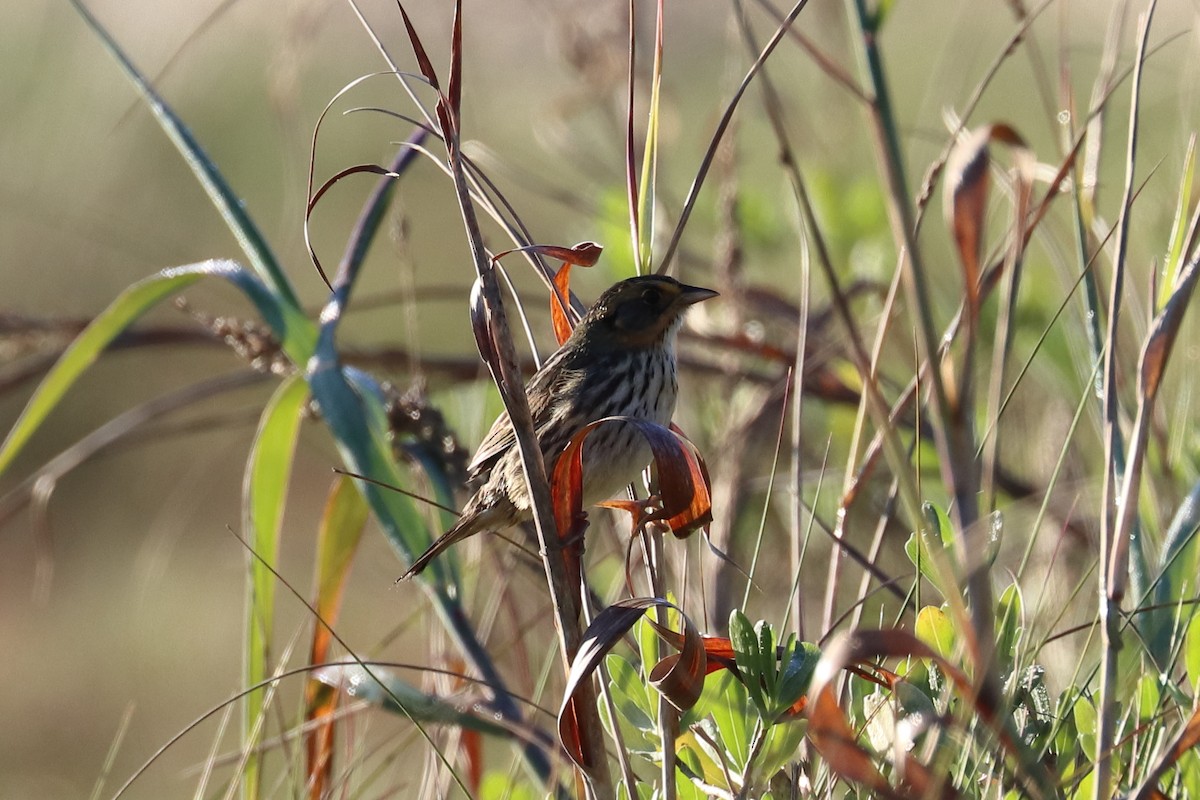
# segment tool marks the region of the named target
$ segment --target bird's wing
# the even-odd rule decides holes
[[[564,350],[560,349],[546,361],[525,387],[535,429],[539,428],[549,419],[557,390],[557,386],[563,376],[562,362]],[[508,414],[506,410],[499,415],[482,441],[468,467],[468,472],[473,476],[486,471],[492,467],[515,442],[515,434]]]
[[[473,476],[490,469],[504,452],[511,446],[515,439],[509,416],[507,411],[502,411],[481,443],[468,467],[468,472]]]

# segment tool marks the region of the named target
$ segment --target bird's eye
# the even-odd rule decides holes
[[[659,305],[661,298],[661,292],[655,288],[648,288],[643,291],[641,295],[642,300],[647,304],[653,307],[657,307]]]

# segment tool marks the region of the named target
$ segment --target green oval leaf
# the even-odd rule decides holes
[[[1186,671],[1194,694],[1200,693],[1200,614],[1196,614],[1190,619],[1184,641],[1184,658]]]
[[[942,609],[931,606],[924,606],[918,613],[915,628],[916,637],[931,647],[941,656],[948,659],[953,655],[955,644],[955,635],[953,626],[949,618]]]
[[[999,622],[997,633],[997,655],[1005,661],[1007,668],[1011,669],[1016,660],[1018,646],[1022,630],[1023,614],[1023,604],[1021,592],[1016,583],[1009,585],[1002,594],[997,604],[997,618]]]

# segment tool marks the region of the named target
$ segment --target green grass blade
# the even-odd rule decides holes
[[[245,475],[243,493],[245,535],[259,558],[250,560],[246,621],[245,685],[254,685],[268,679],[271,670],[270,649],[275,603],[275,577],[265,564],[277,564],[282,518],[303,405],[308,394],[308,386],[300,375],[294,375],[281,384],[262,414]],[[259,797],[262,756],[256,749],[263,724],[265,689],[259,689],[245,696],[243,745],[248,753],[242,795],[247,798]]]
[[[1178,274],[1183,265],[1185,258],[1184,249],[1189,226],[1188,219],[1188,210],[1191,205],[1191,191],[1195,174],[1196,136],[1194,132],[1189,140],[1185,156],[1178,194],[1178,199],[1166,262],[1160,281],[1155,309],[1160,310],[1164,308],[1173,291]]]
[[[659,0],[656,21],[656,43],[651,86],[650,104],[638,196],[640,242],[638,240],[637,265],[639,274],[650,272],[652,268],[653,240],[655,233],[654,215],[656,190],[660,111],[660,94],[663,65],[663,3]]]
[[[240,200],[187,127],[155,90],[109,33],[79,0],[70,1],[88,26],[100,39],[107,50],[115,58],[147,104],[165,133],[178,150],[222,216],[255,271],[281,301],[294,309],[300,307],[295,293],[263,235],[244,208]],[[290,337],[282,331],[277,331],[282,340]]]
[[[0,448],[0,474],[5,471],[19,452],[81,374],[93,364],[103,350],[147,311],[163,300],[176,294],[199,279],[208,276],[223,277],[238,286],[256,306],[266,322],[276,331],[288,326],[281,320],[292,311],[283,309],[262,283],[236,263],[229,261],[208,261],[181,267],[168,269],[132,285],[121,294],[78,335],[41,382]],[[297,323],[291,325],[294,336],[291,346],[285,348],[293,359],[304,358],[304,326]],[[308,327],[307,337],[313,337],[312,325],[299,317]]]
[[[1184,660],[1185,670],[1194,695],[1200,694],[1200,615],[1194,615],[1187,624],[1184,642]]]

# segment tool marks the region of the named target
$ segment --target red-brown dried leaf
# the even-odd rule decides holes
[[[306,220],[308,219],[320,198],[334,185],[348,176],[365,173],[388,177],[399,178],[398,174],[386,168],[376,164],[359,164],[341,170],[324,182],[313,194],[308,203],[306,211]]]
[[[1008,754],[1020,759],[1023,755],[1022,748],[1005,719],[1001,719],[993,699],[980,692],[966,674],[908,631],[897,629],[861,630],[837,635],[827,644],[814,674],[813,686],[809,693],[810,698],[825,689],[842,669],[867,665],[886,680],[895,680],[895,675],[872,663],[877,659],[898,658],[919,658],[933,661],[954,686],[959,694],[971,707],[976,716],[986,722],[992,729]],[[1034,768],[1029,762],[1024,762],[1026,767]],[[1049,780],[1049,775],[1042,775],[1042,779]]]
[[[582,443],[588,432],[595,427],[594,423],[585,428],[571,440],[558,458],[550,477],[550,488],[557,535],[560,543],[564,546],[563,555],[570,585],[579,586],[581,577],[580,546],[566,546],[581,536],[586,525],[586,518],[582,505]]]
[[[1015,148],[1020,197],[1025,198],[1032,181],[1035,162],[1022,137],[1009,124],[997,123],[975,128],[957,144],[948,161],[946,185],[946,206],[963,270],[965,294],[972,313],[978,310],[980,295],[981,258],[988,196],[990,189],[990,154],[988,146],[993,140]],[[1018,203],[1020,215],[1024,213],[1024,200]],[[1024,226],[1024,220],[1018,220],[1018,225]]]
[[[582,512],[582,447],[587,436],[599,425],[623,423],[635,426],[652,449],[662,510],[643,519],[634,519],[637,524],[648,519],[665,520],[677,537],[684,538],[707,522],[711,514],[711,499],[707,470],[693,448],[681,434],[650,421],[631,417],[608,417],[588,424],[573,437],[559,456],[551,477],[551,485],[556,521],[569,526]]]
[[[492,257],[492,261],[496,262],[513,253],[531,253],[562,261],[567,265],[573,266],[590,267],[596,264],[604,248],[596,242],[586,241],[569,247],[558,245],[527,245],[498,252]]]
[[[595,266],[604,248],[598,243],[590,241],[584,241],[569,247],[554,245],[535,245],[520,249],[524,251],[531,251],[547,257],[563,261],[565,265],[587,267]]]
[[[626,421],[636,425],[649,445],[653,454],[661,510],[651,515],[647,519],[661,520],[670,526],[673,534],[678,538],[685,538],[711,520],[710,485],[706,468],[702,467],[692,446],[681,434],[652,422],[627,418]]]
[[[449,108],[445,98],[439,98],[435,106],[435,110],[447,149],[453,159],[458,157],[459,138],[456,123],[457,118]]]
[[[436,73],[419,37],[402,3],[397,2],[407,32],[414,55],[421,73],[436,91],[440,89]]]
[[[492,257],[493,264],[511,253],[532,253],[562,261],[563,265],[556,273],[552,280],[550,303],[550,313],[557,342],[561,346],[569,337],[579,316],[571,310],[568,302],[570,295],[570,270],[571,266],[591,267],[597,262],[603,250],[602,246],[595,242],[585,241],[570,247],[555,245],[531,245],[502,251]]]
[[[566,303],[570,295],[570,277],[571,263],[566,261],[553,277],[553,285],[550,297],[550,309],[553,328],[557,342],[561,347],[570,336],[574,326],[568,315]]]
[[[911,753],[905,752],[897,769],[900,785],[905,791],[906,795],[914,800],[928,800],[935,797],[941,800],[956,800],[961,796],[945,776],[936,778],[928,767],[914,757]]]
[[[731,641],[726,637],[719,637],[702,635],[699,640],[705,652],[706,659],[705,674],[710,674],[725,668],[736,672],[735,656]],[[682,635],[668,629],[659,629],[655,628],[661,638],[676,649],[682,650],[685,645]]]
[[[674,707],[682,712],[692,708],[699,699],[703,689],[705,677],[713,670],[708,669],[707,650],[703,638],[685,615],[680,611],[684,631],[675,631],[661,625],[653,618],[647,619],[659,636],[681,652],[663,657],[648,672],[649,681]]]
[[[733,670],[735,666],[735,654],[730,640],[726,637],[718,637],[704,636],[703,641],[707,662],[706,673],[708,674],[723,669]]]
[[[712,522],[711,482],[706,463],[684,432],[672,422],[669,429],[686,445],[682,449],[683,462],[688,471],[688,480],[693,487],[687,507],[665,520],[677,538],[685,538],[695,531],[705,527]]]
[[[702,645],[698,641],[684,652],[666,656],[653,666],[649,674],[649,681],[677,710],[686,711],[696,704],[703,690],[704,680],[709,672]]]
[[[1001,142],[1015,148],[1028,149],[1026,142],[1014,128],[1006,123],[994,123],[990,128],[990,139]]]
[[[951,800],[960,796],[947,781],[935,778],[926,766],[907,753],[902,756],[900,790],[892,786],[875,766],[872,755],[858,743],[857,736],[837,702],[831,677],[834,673],[825,672],[819,683],[815,680],[807,698],[803,698],[789,710],[789,714],[805,708],[805,699],[809,700],[807,714],[809,719],[808,738],[832,770],[842,778],[868,788],[878,797],[911,799],[935,797]],[[823,658],[817,674],[821,675],[825,659]],[[839,648],[835,644],[831,649],[836,653]]]
[[[569,338],[576,320],[569,310],[568,300],[570,296],[570,270],[572,266],[591,267],[598,261],[603,249],[597,242],[584,241],[569,248],[545,245],[532,248],[546,256],[562,260],[563,264],[554,277],[550,301],[550,309],[553,326],[557,341],[560,346]]]
[[[306,725],[316,725],[305,734],[306,784],[309,788],[308,796],[314,800],[323,797],[332,779],[332,775],[335,729],[334,721],[340,693],[333,687],[310,679],[305,690]]]
[[[878,665],[871,664],[866,667],[853,665],[845,667],[848,671],[867,681],[883,688],[894,689],[896,685],[901,679],[899,675]]]
[[[960,795],[946,780],[935,778],[926,766],[907,753],[903,755],[900,767],[897,771],[900,776],[900,788],[893,787],[875,766],[872,755],[858,743],[856,735],[836,699],[832,684],[826,684],[818,691],[808,707],[809,726],[807,733],[809,740],[832,770],[842,778],[871,790],[874,796],[904,800],[925,800],[932,797],[953,800]],[[792,707],[805,707],[805,697]]]
[[[595,505],[599,506],[625,512],[635,519],[635,528],[640,525],[641,517],[640,515],[644,514],[644,505],[638,501],[621,498],[614,498],[600,502]]]
[[[468,729],[461,729],[459,747],[463,754],[466,768],[466,782],[471,791],[472,795],[478,795],[481,786],[484,770],[483,737],[479,731]]]
[[[448,95],[449,106],[456,121],[460,118],[461,106],[462,66],[462,7],[461,0],[456,0],[453,20],[451,46],[451,62],[449,78]]]
[[[365,173],[374,174],[391,178],[400,178],[399,174],[381,166],[373,164],[360,164],[341,170],[322,184],[312,195],[307,204],[304,221],[306,233],[305,237],[310,257],[320,276],[327,286],[333,287],[322,264],[307,235],[308,227],[312,215],[319,200],[334,185],[344,178],[356,174]]]
[[[893,788],[874,765],[871,755],[857,742],[855,732],[849,724],[837,702],[831,684],[825,684],[815,695],[808,708],[809,727],[806,736],[834,773],[842,778],[869,789],[879,797],[892,798],[902,797]]]
[[[705,650],[709,658],[732,662],[735,657],[735,653],[731,641],[728,637],[721,637],[705,636],[703,639]]]
[[[1169,764],[1174,764],[1189,750],[1200,745],[1200,706],[1192,714],[1187,723],[1171,747]]]
[[[630,598],[613,604],[599,613],[588,628],[571,667],[558,717],[559,740],[574,763],[587,769],[579,743],[579,729],[576,722],[575,691],[586,680],[590,680],[595,670],[615,644],[621,640],[648,609],[656,607],[672,608],[678,611],[684,626],[683,633],[671,631],[669,637],[663,635],[665,630],[651,619],[652,626],[669,643],[682,642],[682,654],[661,659],[650,671],[651,679],[673,705],[683,710],[691,707],[698,698],[703,685],[705,650],[698,632],[689,618],[670,602],[660,598]]]
[[[982,250],[984,221],[990,184],[990,155],[988,149],[990,138],[990,126],[982,126],[974,130],[958,143],[952,152],[948,163],[946,189],[947,210],[963,270],[965,290],[970,309],[977,309],[980,271],[979,262]]]
[[[558,716],[558,730],[560,743],[570,759],[575,764],[586,769],[590,766],[585,760],[585,755],[580,736],[580,728],[575,700],[572,694],[567,694]]]
[[[1179,274],[1175,288],[1160,313],[1155,319],[1147,336],[1140,361],[1141,392],[1149,403],[1155,399],[1182,322],[1184,313],[1189,305],[1200,270],[1197,260],[1191,260]]]

